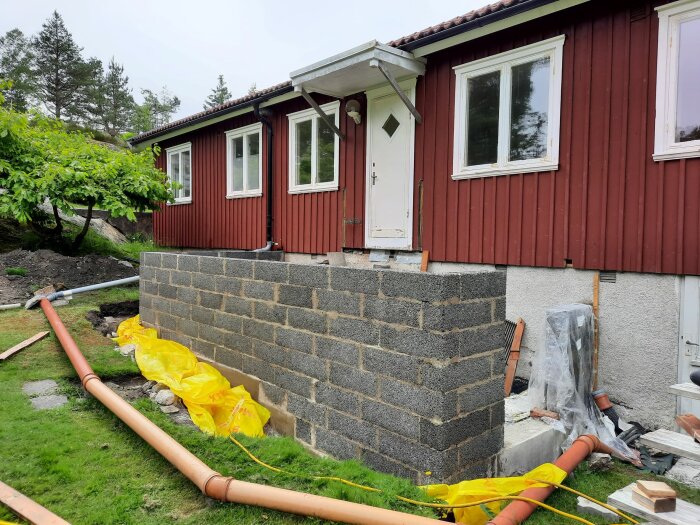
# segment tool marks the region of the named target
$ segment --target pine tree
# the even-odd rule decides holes
[[[29,41],[19,29],[12,29],[0,38],[0,79],[11,81],[11,85],[3,90],[6,106],[16,111],[23,112],[27,110],[34,91],[34,80],[32,72],[33,55]]]
[[[124,67],[112,58],[108,65],[107,73],[96,78],[89,100],[89,111],[95,124],[103,129],[113,137],[129,129],[134,108],[134,101],[128,83],[128,76],[124,75]]]
[[[143,104],[139,104],[135,105],[131,121],[131,131],[138,133],[142,133],[169,123],[173,115],[179,107],[181,102],[179,98],[168,91],[164,86],[159,93],[146,89],[141,90],[144,100]]]
[[[223,75],[218,75],[218,82],[215,88],[211,90],[212,92],[207,98],[202,109],[209,109],[218,106],[231,99],[232,96],[224,81]]]
[[[85,62],[81,55],[82,49],[76,44],[58,12],[54,11],[51,17],[42,25],[42,29],[32,42],[36,59],[34,73],[37,80],[37,90],[39,97],[53,115],[57,118],[64,116],[80,118],[82,112],[80,107],[84,101],[86,89],[94,79],[96,63],[92,60]]]

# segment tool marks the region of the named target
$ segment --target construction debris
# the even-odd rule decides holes
[[[688,502],[681,499],[676,499],[676,507],[675,511],[669,512],[657,513],[653,512],[633,499],[633,489],[637,483],[633,483],[625,487],[616,491],[608,497],[607,503],[634,515],[648,520],[653,523],[664,525],[700,525],[700,506]]]
[[[588,466],[591,471],[598,472],[605,472],[611,469],[612,465],[612,459],[609,454],[593,452],[588,459]]]
[[[684,484],[696,489],[700,489],[700,461],[693,460],[688,458],[680,458],[672,468],[666,473],[666,477],[673,480]]]
[[[585,514],[597,516],[612,522],[618,521],[619,517],[618,515],[606,508],[583,497],[579,496],[577,500],[577,511],[583,514]]]

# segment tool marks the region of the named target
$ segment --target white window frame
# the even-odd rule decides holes
[[[181,154],[184,152],[189,152],[190,164],[190,180],[189,197],[176,197],[174,203],[168,203],[168,205],[177,204],[188,204],[192,202],[193,173],[192,164],[192,147],[190,141],[179,145],[168,148],[165,150],[167,161],[167,168],[166,168],[168,180],[172,182],[171,173],[171,155],[175,154],[179,154],[181,160]],[[183,170],[182,169],[182,162],[180,159],[180,170],[179,174],[180,180],[176,181],[181,184]],[[184,189],[184,183],[183,186],[180,190]]]
[[[288,193],[293,194],[338,190],[339,185],[339,137],[334,132],[334,180],[330,182],[317,183],[317,135],[318,123],[321,118],[314,109],[308,109],[287,115],[289,124],[289,156],[288,161],[289,183]],[[311,120],[312,124],[311,184],[296,184],[296,124]],[[321,110],[334,120],[336,127],[339,127],[340,101],[336,101],[319,106]]]
[[[225,132],[226,139],[227,171],[227,190],[226,197],[229,199],[255,197],[262,196],[262,153],[263,149],[262,134],[262,123],[256,123],[251,125],[246,126]],[[258,163],[258,189],[247,189],[248,181],[248,137],[257,133],[258,135],[259,146]],[[233,191],[233,162],[232,155],[233,149],[232,140],[243,137],[243,190]]]
[[[559,144],[563,48],[565,36],[561,35],[550,39],[454,67],[456,77],[455,96],[453,156],[453,171],[452,178],[456,180],[497,175],[557,170],[559,159]],[[510,133],[511,67],[543,57],[550,57],[550,74],[547,137],[547,156],[543,158],[512,161],[508,161]],[[495,71],[501,71],[499,102],[498,161],[493,164],[466,166],[467,134],[467,97],[468,79]]]
[[[653,159],[657,161],[695,157],[700,157],[700,140],[681,142],[675,142],[678,77],[679,29],[682,22],[700,18],[700,0],[681,0],[656,8],[659,18],[656,97],[655,139]]]

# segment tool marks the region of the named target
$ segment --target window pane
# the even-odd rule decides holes
[[[243,191],[243,158],[244,154],[243,143],[243,137],[232,138],[232,191]]]
[[[318,132],[317,143],[318,150],[317,155],[317,182],[334,182],[334,160],[335,138],[334,132],[320,117],[317,121],[317,128]],[[333,114],[330,118],[334,118]]]
[[[510,148],[509,161],[541,158],[547,155],[547,134],[549,93],[550,59],[546,57],[535,61],[517,65],[512,67]]]
[[[468,79],[467,140],[467,166],[497,163],[499,111],[500,70]]]
[[[680,23],[678,70],[678,85],[675,138],[676,142],[682,142],[700,140],[700,98],[698,91],[700,84],[700,61],[697,56],[700,49],[700,18]]]
[[[181,191],[182,195],[181,196],[188,199],[191,195],[191,174],[190,153],[189,151],[185,151],[181,153],[182,175],[182,181],[183,187]]]
[[[248,157],[247,162],[247,190],[258,190],[259,188],[259,140],[259,134],[255,133],[247,136]]]
[[[180,155],[176,153],[170,155],[170,170],[169,177],[171,182],[180,182],[180,171],[179,167]],[[175,199],[181,197],[181,190],[174,190]]]
[[[312,120],[307,121],[296,123],[295,127],[296,139],[295,161],[296,165],[296,185],[311,184],[312,124]]]

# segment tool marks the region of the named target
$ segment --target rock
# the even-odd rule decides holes
[[[136,345],[134,344],[127,344],[120,347],[119,350],[122,356],[130,356],[134,355],[136,347]]]
[[[156,393],[160,392],[160,391],[168,388],[167,385],[160,383],[156,383],[151,389],[152,392]]]
[[[612,466],[612,459],[609,454],[593,452],[588,459],[588,466],[591,471],[600,472],[604,472],[609,470]]]
[[[41,380],[39,381],[35,381],[24,383],[22,390],[26,395],[30,396],[34,396],[47,395],[52,394],[56,392],[58,388],[58,384],[53,380]]]
[[[117,263],[130,268],[133,268],[133,264],[128,261],[123,260],[119,260]]]
[[[598,516],[610,521],[616,521],[621,520],[619,516],[613,512],[597,504],[579,496],[577,500],[577,511],[583,514]]]
[[[119,390],[121,387],[117,384],[116,383],[107,381],[108,382],[104,382],[104,385],[114,391]]]
[[[157,392],[154,398],[155,402],[161,405],[171,405],[175,402],[176,398],[175,394],[169,389],[165,389]]]
[[[696,489],[700,489],[700,462],[698,461],[687,458],[680,458],[676,464],[666,473],[666,477],[684,484]]]
[[[37,410],[43,410],[56,408],[64,405],[68,402],[68,398],[64,395],[45,395],[32,398],[31,401],[32,406]]]
[[[141,389],[144,393],[149,391],[156,383],[155,381],[151,381],[149,380],[140,387]]]
[[[177,406],[173,405],[165,405],[160,407],[161,411],[167,414],[171,414],[179,412],[180,410]]]

